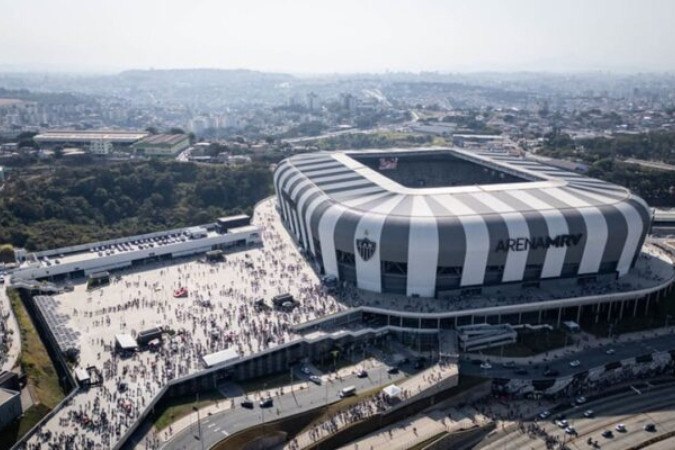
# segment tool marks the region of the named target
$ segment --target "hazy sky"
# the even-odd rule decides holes
[[[411,71],[538,70],[558,71],[601,70],[624,71],[675,71],[675,0],[361,0],[236,0],[0,0],[0,69],[45,69],[63,71],[107,71],[134,68],[188,68],[192,67],[243,68],[294,73]]]

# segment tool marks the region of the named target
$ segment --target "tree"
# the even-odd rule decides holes
[[[0,262],[5,263],[15,263],[15,256],[13,246],[10,244],[2,244],[0,247]]]
[[[185,131],[181,128],[177,127],[173,127],[169,129],[168,134],[185,134]]]
[[[146,128],[145,131],[150,134],[153,135],[159,134],[159,132],[157,128],[153,126],[150,126]]]

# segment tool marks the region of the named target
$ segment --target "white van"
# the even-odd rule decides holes
[[[339,398],[343,398],[355,395],[356,393],[356,387],[354,386],[350,386],[343,388],[339,393]]]

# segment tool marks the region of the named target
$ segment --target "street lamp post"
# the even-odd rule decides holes
[[[201,445],[201,449],[204,450],[204,445],[201,427],[200,416],[199,409],[195,406],[194,405],[193,410],[197,413],[198,431],[198,441],[199,439]]]

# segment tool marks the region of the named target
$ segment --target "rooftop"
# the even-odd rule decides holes
[[[138,145],[149,145],[168,146],[172,146],[179,143],[189,139],[188,135],[184,134],[157,134],[155,135],[150,135],[146,137],[140,141],[135,144]]]
[[[595,208],[635,201],[647,209],[646,204],[627,189],[604,181],[586,177],[578,173],[509,154],[470,152],[452,148],[421,148],[309,153],[296,155],[286,159],[279,164],[275,176],[284,183],[291,179],[310,181],[308,189],[316,191],[331,201],[358,213],[382,214],[381,210],[395,206],[389,215],[450,217],[471,216],[500,212],[559,211],[564,209]],[[438,165],[420,165],[407,175],[397,169],[399,161],[413,161],[420,156],[459,161],[464,168],[449,174],[444,170],[438,170]],[[424,208],[412,208],[419,196],[432,200],[431,214]]]
[[[149,134],[147,132],[116,130],[88,130],[84,131],[76,130],[53,130],[42,132],[33,138],[38,142],[47,142],[51,141],[68,142],[88,142],[94,140],[105,140],[113,142],[134,142],[143,138]]]

